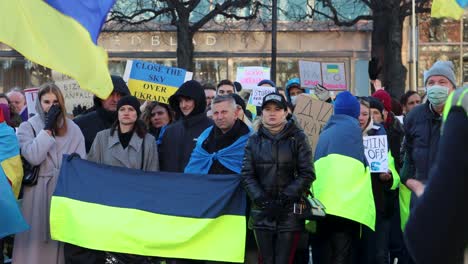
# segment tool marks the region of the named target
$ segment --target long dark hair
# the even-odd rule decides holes
[[[167,104],[162,103],[154,101],[153,101],[146,106],[142,114],[141,118],[147,127],[148,129],[152,127],[151,122],[151,114],[154,108],[158,107],[156,106],[160,106],[162,107],[167,111],[169,118],[169,122],[168,124],[172,123],[174,120],[174,114],[169,105]]]
[[[145,137],[147,133],[147,129],[146,126],[142,120],[138,119],[137,119],[134,125],[133,130],[140,138],[144,138]],[[115,131],[118,130],[119,125],[119,121],[118,119],[112,124],[111,128],[110,135],[113,136]]]
[[[53,129],[55,134],[59,136],[61,136],[65,135],[67,131],[66,114],[67,113],[65,107],[65,100],[61,91],[54,83],[49,82],[44,84],[39,87],[38,96],[38,103],[40,104],[41,97],[45,95],[45,94],[50,93],[54,94],[57,98],[59,106],[60,106],[61,112],[57,121],[63,121],[63,125],[61,127],[57,127]]]

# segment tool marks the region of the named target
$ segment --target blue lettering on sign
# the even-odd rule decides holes
[[[154,63],[144,61],[134,60],[130,74],[130,79],[140,80],[148,82],[161,84],[174,87],[180,87],[184,82],[187,71],[183,69],[174,67],[169,67],[162,65]]]

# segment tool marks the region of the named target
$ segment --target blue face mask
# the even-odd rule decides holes
[[[432,85],[434,86],[427,87],[427,96],[430,103],[434,106],[439,106],[443,104],[444,104],[448,97],[449,93],[449,88],[444,86],[438,85]]]

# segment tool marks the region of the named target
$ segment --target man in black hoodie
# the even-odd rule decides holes
[[[206,103],[204,91],[201,85],[197,81],[191,80],[186,82],[178,89],[176,93],[169,98],[169,102],[171,107],[176,113],[178,120],[174,123],[168,126],[163,136],[159,150],[160,166],[160,171],[177,172],[183,172],[190,158],[191,153],[195,146],[199,135],[207,128],[213,124],[212,120],[207,117],[205,111],[206,107]]]
[[[97,133],[103,130],[110,128],[117,118],[117,113],[116,111],[117,103],[122,96],[130,95],[129,89],[124,81],[121,77],[112,75],[111,77],[113,84],[113,90],[107,99],[103,100],[95,96],[94,97],[94,110],[85,114],[81,115],[74,119],[74,122],[80,127],[85,139],[86,152],[89,152]]]

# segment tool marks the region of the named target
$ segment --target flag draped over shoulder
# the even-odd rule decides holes
[[[19,184],[21,184],[22,176],[22,166],[19,154],[19,147],[14,130],[3,121],[3,115],[0,108],[0,216],[0,238],[4,237],[8,235],[24,231],[29,228],[24,219],[19,209],[11,184],[16,188],[19,193]]]
[[[460,19],[464,13],[464,9],[468,6],[468,0],[433,0],[431,10],[431,17],[437,18],[444,17],[448,17],[456,19]]]
[[[95,94],[101,98],[107,98],[112,90],[112,83],[107,64],[107,54],[105,50],[97,45],[97,39],[108,12],[113,5],[115,0],[82,0],[78,1],[58,0],[16,0],[12,1],[0,1],[0,41],[10,46],[32,61],[70,76],[77,80],[81,87]]]
[[[245,218],[246,202],[246,195],[241,186],[239,175],[211,175],[158,172],[145,172],[138,170],[102,165],[75,158],[69,160],[64,157],[57,186],[52,198],[50,219],[51,233],[53,239],[93,249],[142,255],[233,262],[244,262],[244,255],[246,222]]]

